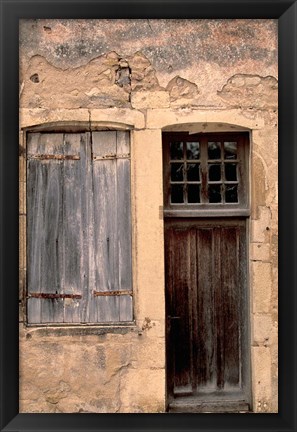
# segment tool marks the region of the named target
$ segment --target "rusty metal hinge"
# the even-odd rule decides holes
[[[130,154],[117,154],[119,155],[113,154],[108,154],[104,156],[93,156],[93,160],[95,161],[104,160],[124,159],[128,159],[130,158]]]
[[[55,155],[49,154],[38,154],[34,155],[29,155],[28,154],[27,159],[46,160],[80,160],[80,156],[76,155],[71,155],[53,154]]]
[[[133,295],[133,291],[131,290],[113,291],[109,291],[99,292],[94,290],[93,292],[94,296],[117,296],[128,295],[132,296]]]
[[[52,299],[56,299],[60,298],[62,299],[66,298],[77,299],[81,299],[82,297],[82,295],[78,294],[66,294],[48,293],[29,293],[27,297],[30,298],[37,298]]]

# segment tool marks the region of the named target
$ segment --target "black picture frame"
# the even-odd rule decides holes
[[[1,143],[0,147],[1,199],[1,251],[1,296],[0,300],[1,314],[1,394],[0,423],[1,431],[146,431],[188,431],[192,430],[249,431],[296,431],[297,388],[296,359],[296,273],[297,265],[295,224],[297,224],[296,211],[297,201],[296,197],[297,147],[296,135],[297,113],[296,106],[297,82],[297,2],[290,0],[184,0],[152,1],[100,0],[72,1],[0,0],[1,12]],[[27,18],[221,18],[257,18],[278,19],[279,25],[279,217],[279,368],[279,414],[82,414],[18,414],[19,391],[18,386],[18,224],[18,20]]]

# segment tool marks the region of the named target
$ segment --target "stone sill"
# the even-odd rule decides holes
[[[26,338],[30,338],[34,336],[42,337],[55,336],[83,336],[102,335],[110,333],[117,334],[127,334],[133,332],[138,333],[140,331],[135,322],[129,322],[125,323],[114,323],[95,325],[78,324],[68,325],[44,325],[36,324],[32,325],[26,324],[23,325],[23,330],[26,334]]]

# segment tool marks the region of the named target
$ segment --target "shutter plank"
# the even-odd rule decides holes
[[[81,158],[80,162],[81,178],[81,219],[83,235],[82,236],[82,269],[83,269],[81,277],[82,295],[82,300],[80,303],[80,322],[89,322],[90,318],[90,309],[92,282],[93,273],[91,267],[94,260],[90,260],[91,253],[89,252],[93,250],[93,245],[94,239],[92,222],[93,198],[92,178],[91,167],[91,157],[90,136],[89,132],[84,134],[80,134],[80,150]]]
[[[28,160],[28,201],[29,263],[28,292],[60,293],[62,288],[62,273],[63,265],[62,242],[63,210],[62,206],[61,187],[63,180],[63,164],[59,161],[32,161]],[[59,154],[63,153],[63,134],[29,134],[28,147],[29,154],[46,153]],[[57,307],[55,318],[48,301],[40,298],[39,302],[28,302],[31,313],[32,307],[40,309],[40,322],[59,322],[63,321],[61,307]],[[36,320],[36,312],[35,317],[31,320]]]
[[[41,322],[41,299],[35,298],[29,298],[27,302],[27,311],[28,323],[31,324],[37,324]]]
[[[82,182],[80,161],[76,160],[64,160],[63,195],[63,230],[64,278],[63,292],[69,294],[82,294],[83,252],[82,254],[83,246],[82,217],[81,210],[82,206],[81,187]],[[81,300],[75,299],[64,299],[64,322],[75,323],[80,322],[80,316]],[[65,134],[64,141],[64,155],[80,155],[80,148],[81,134]]]
[[[98,297],[95,299],[97,308],[97,316],[98,322],[106,323],[111,322],[118,322],[119,320],[119,303],[120,299],[116,296],[112,296],[108,297],[107,296],[105,297]]]
[[[55,154],[63,155],[63,133],[32,133],[28,135],[27,152],[27,156],[44,154],[51,155],[57,155]]]
[[[42,323],[62,323],[64,320],[64,300],[62,299],[41,299],[41,317]]]
[[[96,291],[110,291],[119,290],[118,283],[118,258],[117,229],[117,213],[116,190],[116,160],[95,162],[93,167],[94,171],[94,212],[95,257]],[[108,297],[104,301],[107,309],[106,314],[106,320],[111,321],[118,321],[119,317],[118,313],[115,309],[115,298]],[[101,305],[102,299],[97,299],[98,320],[102,314]]]
[[[41,162],[42,169],[47,170],[47,182],[45,192],[44,224],[45,234],[45,239],[43,246],[42,257],[44,258],[42,262],[41,292],[46,293],[54,293],[58,294],[63,292],[63,279],[64,265],[63,242],[63,203],[62,199],[63,175],[63,162],[57,161]],[[59,299],[41,299],[41,322],[46,323],[63,322],[63,300]]]
[[[129,132],[125,131],[117,131],[117,157],[126,156],[130,155],[130,136]]]
[[[117,203],[118,225],[119,269],[119,290],[132,290],[132,261],[131,238],[131,202],[130,179],[130,159],[117,159]],[[133,300],[132,296],[119,296],[119,321],[124,322],[133,320]],[[129,132],[123,131],[117,131],[117,157],[126,156],[130,155],[130,145]]]
[[[27,208],[28,206],[27,215],[27,228],[28,238],[27,251],[28,267],[27,272],[28,288],[28,292],[35,291],[40,293],[41,285],[41,249],[44,242],[44,229],[43,225],[44,213],[44,195],[40,192],[44,190],[44,185],[45,181],[40,164],[36,161],[31,160],[27,164]]]
[[[80,318],[81,300],[75,299],[64,299],[64,322],[67,323],[80,323]]]
[[[63,213],[62,196],[63,172],[63,164],[59,161],[53,161],[49,162],[41,162],[40,167],[45,175],[44,189],[39,191],[40,194],[44,194],[43,223],[43,230],[45,230],[44,241],[42,242],[41,255],[42,260],[41,277],[41,292],[46,293],[61,293],[62,276],[63,266],[63,255],[62,251],[63,241],[63,234],[62,230],[63,224]]]
[[[131,210],[130,205],[131,201],[130,192],[130,161],[126,159],[121,160],[117,159],[117,200],[116,204],[117,208],[117,226],[118,248],[119,278],[119,290],[132,290],[132,261],[131,238]]]
[[[119,296],[119,321],[124,322],[132,321],[133,319],[133,300],[132,296],[128,295],[122,295],[124,296]]]
[[[116,157],[116,147],[117,143],[116,138],[116,132],[112,131],[106,131],[104,132],[93,132],[92,135],[92,143],[93,157],[103,158],[112,157]]]

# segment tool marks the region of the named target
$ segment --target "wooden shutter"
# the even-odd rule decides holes
[[[93,294],[95,299],[91,313],[91,320],[100,322],[121,321],[132,321],[132,274],[131,251],[131,226],[130,203],[130,163],[129,136],[127,132],[119,132],[109,131],[107,132],[94,132],[92,136],[93,156],[93,193],[94,217],[92,221],[94,237],[94,258],[92,272],[94,276],[94,287]]]
[[[27,181],[28,217],[28,296],[27,311],[29,323],[86,323],[132,321],[132,280],[131,247],[130,186],[129,132],[95,132],[92,137],[90,133],[72,134],[57,134],[53,133],[29,134],[28,141]]]

